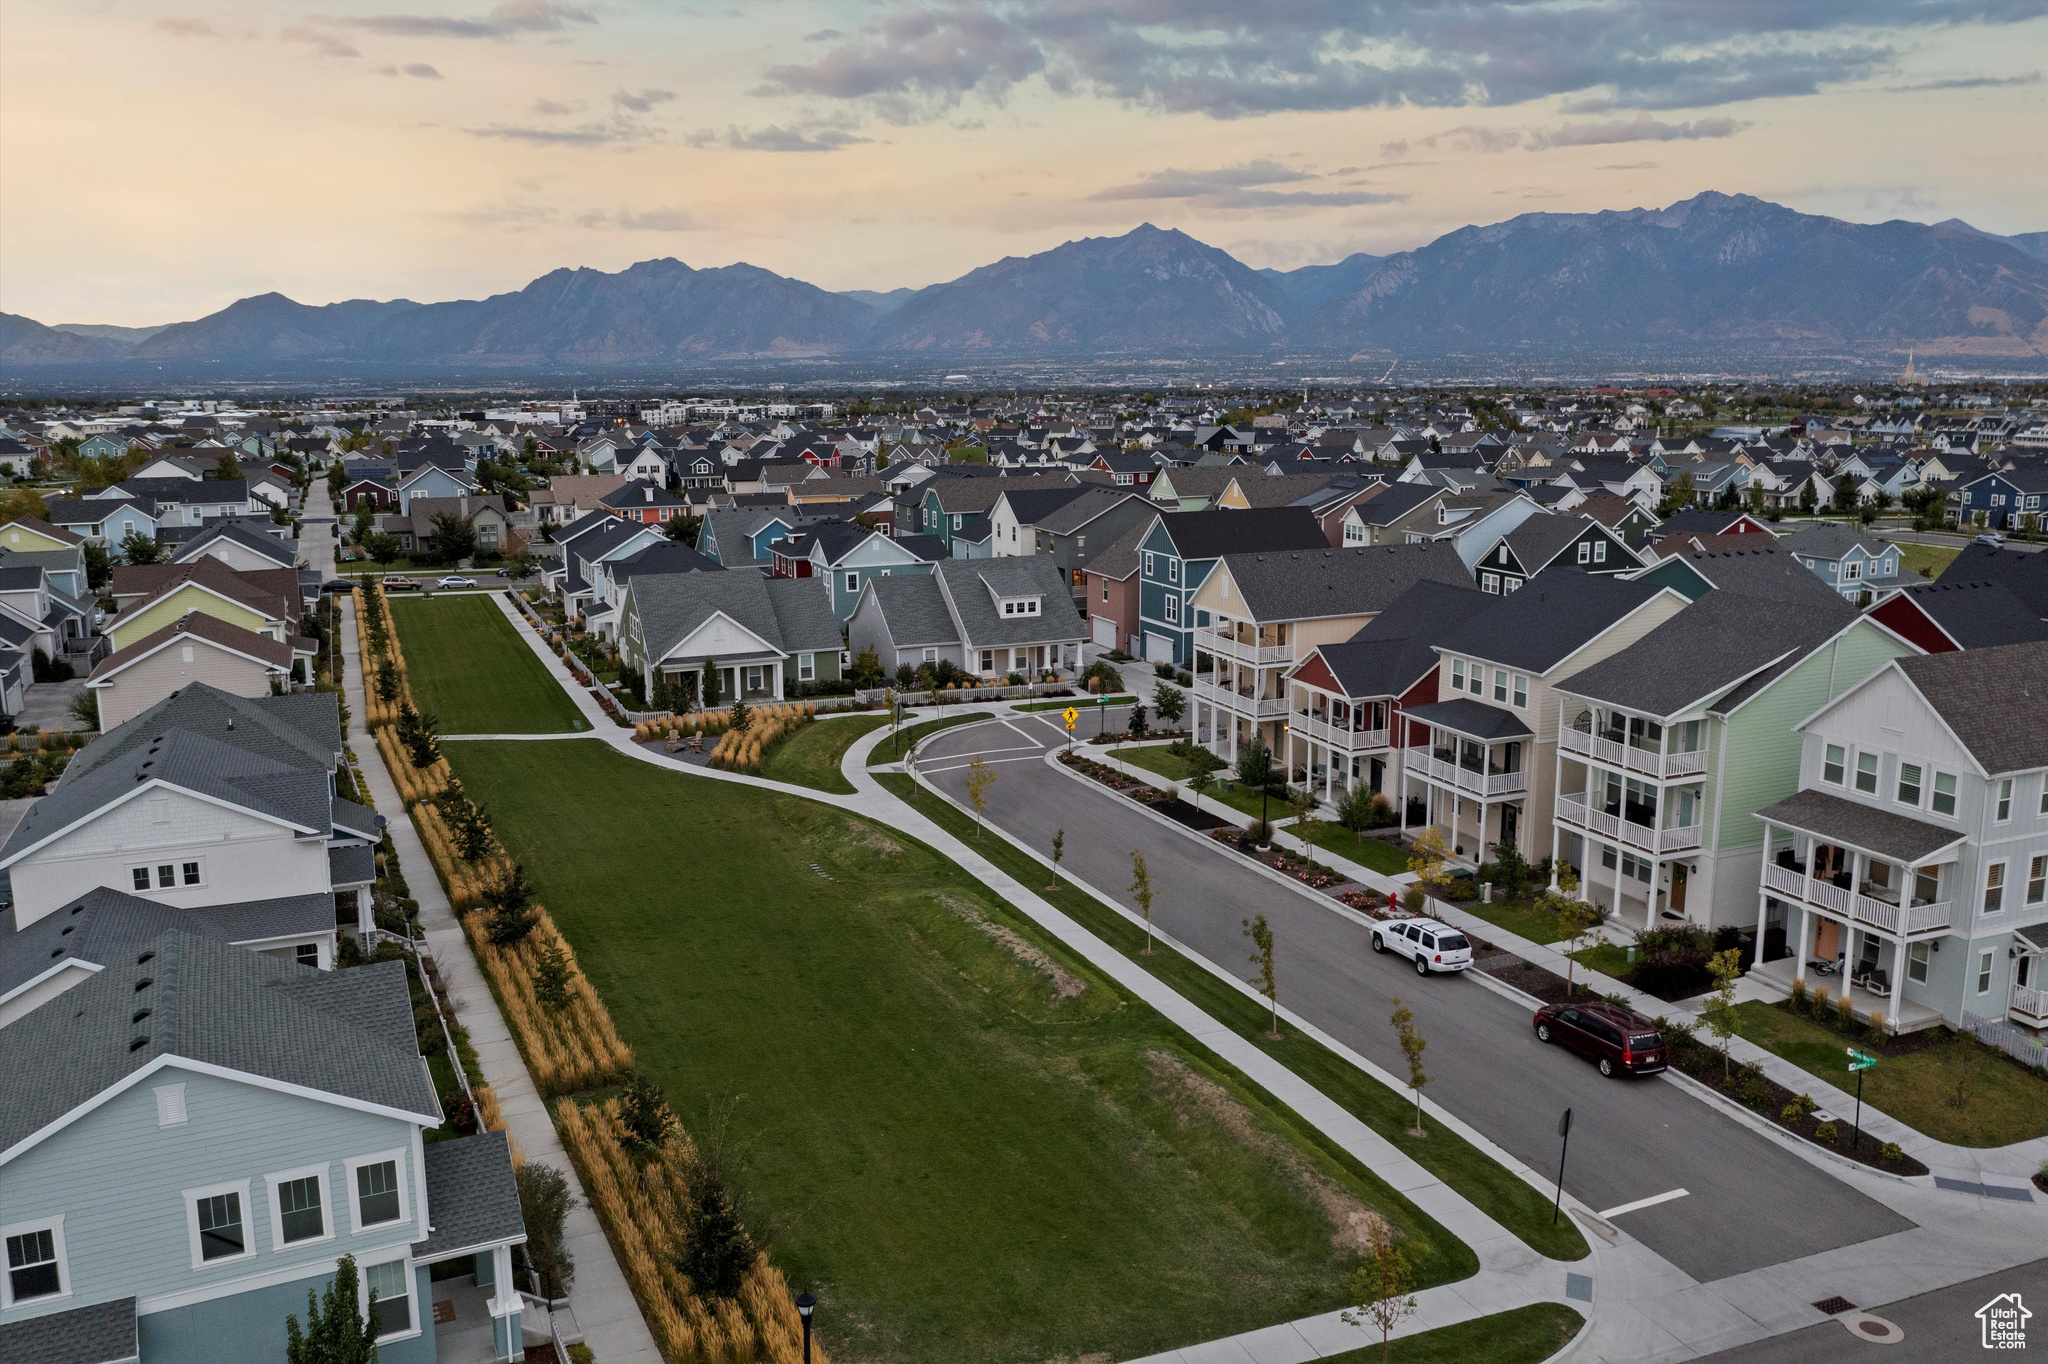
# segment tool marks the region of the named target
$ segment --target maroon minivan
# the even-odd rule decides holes
[[[1665,1043],[1653,1022],[1621,1006],[1601,1001],[1583,1001],[1570,1004],[1547,1004],[1534,1013],[1535,1034],[1541,1042],[1562,1044],[1596,1062],[1602,1075],[1653,1073],[1666,1069],[1668,1055]]]

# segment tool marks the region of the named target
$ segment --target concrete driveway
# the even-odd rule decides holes
[[[1143,848],[1155,883],[1154,921],[1182,942],[1235,974],[1246,974],[1242,919],[1263,911],[1275,930],[1281,1003],[1389,1070],[1407,1070],[1387,1020],[1397,994],[1410,1004],[1429,1046],[1430,1095],[1537,1171],[1557,1168],[1557,1119],[1567,1106],[1576,1114],[1565,1187],[1596,1210],[1613,1209],[1683,1188],[1687,1196],[1615,1216],[1616,1223],[1695,1279],[1708,1281],[1908,1229],[1912,1223],[1704,1104],[1668,1080],[1606,1081],[1586,1062],[1534,1039],[1528,1007],[1461,976],[1419,979],[1404,961],[1371,953],[1366,928],[1325,906],[1329,901],[1276,884],[1227,854],[1162,826],[1131,802],[1045,765],[1044,753],[1066,741],[1056,719],[1018,716],[943,733],[925,748],[919,770],[962,800],[965,763],[980,752],[999,774],[987,794],[991,821],[1034,847],[1046,849],[1056,828],[1068,830],[1064,868],[1125,904],[1133,849]]]

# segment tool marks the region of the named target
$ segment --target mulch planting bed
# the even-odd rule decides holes
[[[1212,830],[1210,836],[1247,856],[1287,875],[1314,889],[1322,890],[1348,882],[1348,878],[1319,863],[1285,850],[1276,845],[1260,848],[1250,842],[1241,830],[1231,827]]]
[[[1062,752],[1059,761],[1103,785],[1121,793],[1196,831],[1206,833],[1234,828],[1228,821],[1179,798],[1171,798],[1163,791],[1104,764],[1071,752]]]

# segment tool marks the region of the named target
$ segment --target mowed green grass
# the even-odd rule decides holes
[[[841,1361],[935,1359],[1009,1361],[1138,1356],[1340,1307],[1355,1258],[1341,1234],[1368,1205],[1385,1213],[1417,1255],[1422,1282],[1444,1282],[1475,1270],[1473,1254],[1363,1168],[1311,1142],[1243,1078],[1067,953],[956,866],[909,839],[822,802],[660,769],[591,742],[451,744],[452,764],[529,874],[639,1059],[694,1131],[725,1106],[751,1218],[793,1284],[816,1285],[834,1306],[823,1339]]]
[[[461,595],[423,599],[392,597],[389,604],[406,662],[408,679],[417,709],[435,716],[443,734],[542,733],[582,731],[591,727],[489,595]]]
[[[911,751],[916,743],[928,735],[949,728],[990,718],[991,712],[974,711],[963,714],[943,716],[903,727],[901,733],[883,741],[872,750],[868,762],[869,767],[882,766],[900,760],[902,755]]]
[[[841,763],[847,750],[858,738],[889,723],[886,714],[816,719],[773,750],[762,763],[761,776],[837,794],[854,794],[855,788],[842,774]]]
[[[1539,1303],[1394,1340],[1387,1352],[1378,1344],[1324,1357],[1319,1364],[1380,1364],[1384,1357],[1397,1364],[1540,1364],[1563,1348],[1584,1326],[1584,1319],[1575,1309],[1554,1303]]]

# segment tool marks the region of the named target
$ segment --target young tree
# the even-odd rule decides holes
[[[721,673],[715,658],[707,658],[703,667],[702,704],[708,710],[719,706],[721,699]]]
[[[486,936],[493,945],[510,946],[522,941],[528,936],[537,922],[537,913],[531,906],[532,888],[523,870],[523,863],[514,863],[510,870],[500,874],[485,890],[485,900],[490,916],[486,924]]]
[[[1316,812],[1318,807],[1318,801],[1312,790],[1304,787],[1290,789],[1287,798],[1287,803],[1293,822],[1295,835],[1307,841],[1302,831],[1303,827]]]
[[[1056,830],[1051,843],[1051,847],[1054,881],[1048,889],[1057,889],[1059,882],[1059,867],[1064,855],[1064,830],[1063,826]]]
[[[1504,838],[1493,845],[1495,879],[1505,899],[1511,900],[1519,897],[1530,879],[1530,866],[1511,840]]]
[[[1362,783],[1354,783],[1337,806],[1337,822],[1339,826],[1354,833],[1355,839],[1362,841],[1363,833],[1373,826],[1376,811],[1374,794]]]
[[[1424,1070],[1422,1057],[1429,1043],[1416,1027],[1411,1009],[1398,996],[1393,999],[1394,1008],[1390,1020],[1408,1065],[1411,1088],[1416,1100],[1416,1121],[1409,1134],[1419,1137],[1427,1136],[1423,1123],[1421,1100],[1422,1089],[1431,1079]]]
[[[623,1131],[622,1143],[636,1163],[644,1164],[659,1156],[669,1136],[677,1127],[677,1120],[658,1087],[645,1076],[636,1073],[629,1081],[620,1098],[619,1120]]]
[[[1275,1041],[1281,1040],[1277,1017],[1277,986],[1275,970],[1275,938],[1265,915],[1261,913],[1251,919],[1243,920],[1243,933],[1253,941],[1256,951],[1248,958],[1259,970],[1251,981],[1268,1000],[1271,1008],[1271,1020],[1268,1038]]]
[[[881,684],[885,675],[874,645],[869,645],[855,657],[850,672],[850,677],[857,689],[868,689]]]
[[[1134,877],[1128,891],[1143,913],[1146,931],[1146,945],[1142,951],[1143,956],[1153,954],[1151,911],[1154,897],[1154,885],[1142,850],[1134,850],[1132,854]]]
[[[1702,1011],[1703,1019],[1711,1033],[1719,1042],[1724,1061],[1724,1081],[1732,1072],[1731,1041],[1738,1031],[1735,1004],[1736,985],[1741,973],[1739,948],[1730,948],[1714,955],[1707,964],[1708,971],[1715,983]]]
[[[83,545],[83,555],[85,563],[89,590],[96,593],[103,591],[111,581],[112,563],[111,554],[105,546],[90,542]]]
[[[746,1229],[740,1206],[724,1174],[718,1141],[696,1146],[682,1167],[687,1200],[682,1211],[684,1226],[675,1264],[699,1296],[725,1302],[737,1297],[759,1254]]]
[[[522,1210],[522,1218],[528,1237],[525,1247],[527,1261],[541,1278],[543,1295],[554,1299],[566,1296],[574,1275],[574,1259],[564,1240],[565,1215],[577,1205],[564,1174],[557,1168],[532,1160],[514,1166],[514,1175]]]
[[[1194,805],[1199,812],[1201,796],[1214,787],[1215,783],[1213,772],[1204,768],[1198,768],[1187,780],[1187,787],[1195,796]]]
[[[1573,954],[1589,945],[1593,929],[1602,921],[1596,906],[1585,900],[1570,898],[1563,901],[1557,912],[1562,945],[1566,956],[1568,993],[1574,989],[1575,959]]]
[[[129,532],[121,541],[119,547],[124,562],[130,565],[152,565],[161,562],[164,557],[164,548],[154,537],[144,535],[139,529]]]
[[[1260,828],[1265,831],[1270,829],[1267,813],[1268,790],[1273,774],[1271,755],[1261,736],[1254,730],[1250,739],[1240,751],[1236,766],[1236,775],[1241,784],[1260,793],[1261,799]]]
[[[400,715],[397,726],[400,742],[406,747],[410,761],[418,769],[430,768],[440,757],[437,740],[437,719],[432,713],[422,714],[408,706]]]
[[[287,1316],[286,1364],[373,1364],[377,1357],[375,1340],[382,1328],[373,1291],[367,1317],[360,1311],[361,1287],[354,1255],[342,1254],[327,1290],[316,1300],[314,1290],[308,1289],[307,1323],[303,1330],[295,1313]]]
[[[1427,894],[1440,896],[1449,884],[1448,850],[1441,832],[1437,827],[1431,826],[1415,839],[1408,861],[1409,870],[1416,875],[1416,883]]]
[[[1418,1301],[1412,1294],[1412,1272],[1404,1252],[1393,1245],[1391,1230],[1383,1219],[1376,1219],[1371,1225],[1370,1242],[1364,1263],[1354,1272],[1351,1285],[1352,1308],[1342,1313],[1345,1324],[1355,1326],[1376,1325],[1382,1332],[1383,1362],[1390,1360],[1390,1331],[1418,1309]]]
[[[548,1010],[558,1012],[568,1005],[570,972],[565,954],[558,943],[550,942],[542,946],[537,954],[532,974],[532,981],[536,997]]]
[[[242,478],[243,474],[236,456],[232,450],[222,452],[216,463],[215,477],[222,480],[233,480]]]
[[[976,755],[970,763],[964,780],[970,802],[976,816],[976,836],[980,836],[987,805],[987,791],[996,779],[996,774],[980,755]]]
[[[1185,695],[1180,689],[1162,682],[1155,686],[1153,705],[1158,717],[1170,725],[1176,725],[1185,713],[1186,703]]]
[[[428,544],[430,551],[436,560],[451,565],[474,554],[476,546],[476,532],[473,521],[457,512],[438,512],[431,517]]]
[[[398,558],[402,546],[398,536],[380,532],[364,537],[360,543],[365,554],[375,563],[386,564],[393,562]]]

